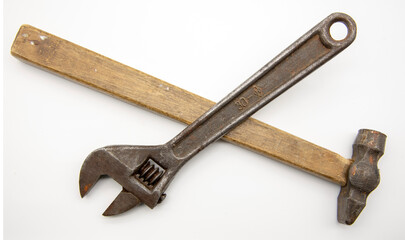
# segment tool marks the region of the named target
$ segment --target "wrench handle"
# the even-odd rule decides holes
[[[185,129],[168,143],[171,147],[176,158],[180,159],[184,162],[192,157],[211,143],[217,140],[237,126],[261,108],[298,82],[310,73],[325,63],[351,44],[354,40],[356,35],[356,25],[353,19],[348,15],[341,13],[333,13],[314,27],[254,74],[226,97],[219,102]],[[331,37],[330,28],[335,22],[342,22],[347,28],[347,34],[345,38],[341,40],[336,40]]]

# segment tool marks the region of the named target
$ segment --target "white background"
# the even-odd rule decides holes
[[[405,233],[405,182],[404,178],[405,160],[403,136],[405,132],[404,91],[405,18],[403,1],[146,1],[106,1],[4,0],[4,239],[376,239],[404,239]],[[212,100],[218,101],[299,37],[331,13],[336,11],[345,12],[355,19],[358,29],[357,38],[350,47],[253,116],[283,130],[332,150],[347,158],[351,158],[351,146],[359,128],[372,128],[388,135],[385,155],[380,160],[381,183],[368,199],[367,206],[353,226],[347,226],[337,223],[336,211],[339,186],[233,145],[220,141],[207,148],[188,163],[179,173],[167,191],[167,200],[152,210],[143,205],[115,218],[100,215],[121,189],[112,179],[101,180],[87,197],[80,199],[78,184],[79,171],[84,158],[93,150],[104,145],[119,144],[152,145],[165,143],[183,129],[184,125],[151,112],[125,103],[20,62],[9,54],[13,39],[21,24],[29,24]]]

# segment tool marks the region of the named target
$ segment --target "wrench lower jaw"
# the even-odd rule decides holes
[[[136,196],[129,192],[124,189],[123,189],[105,211],[103,214],[105,216],[112,216],[120,214],[125,212],[131,209],[136,206],[140,203],[140,201]]]

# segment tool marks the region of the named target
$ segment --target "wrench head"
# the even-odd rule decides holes
[[[151,146],[139,146],[119,145],[117,146],[109,146],[98,149],[94,151],[87,157],[82,166],[80,173],[79,180],[80,193],[83,198],[102,176],[109,176],[119,183],[124,189],[105,212],[104,215],[114,215],[126,211],[142,202],[151,208],[155,207],[162,197],[163,194],[174,175],[178,171],[179,167],[176,163],[175,158],[167,145]]]

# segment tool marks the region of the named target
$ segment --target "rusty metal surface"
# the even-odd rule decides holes
[[[338,197],[338,222],[350,225],[353,224],[365,206],[368,195],[377,187],[380,181],[380,176],[377,164],[379,159],[384,153],[386,139],[386,135],[378,131],[366,129],[360,129],[353,146],[353,154],[352,158],[355,162],[351,166],[348,172],[348,183],[340,189],[341,191]]]
[[[107,175],[111,177],[123,186],[123,190],[103,215],[114,215],[125,211],[137,205],[141,202],[153,209],[165,197],[164,193],[174,176],[185,163],[196,154],[231,130],[265,105],[291,87],[310,73],[333,57],[352,43],[356,34],[356,26],[354,22],[347,14],[335,13],[325,19],[300,38],[241,85],[166,144],[157,146],[109,146],[98,149],[91,153],[84,162],[81,170],[79,183],[81,196],[85,196],[86,194],[102,175]],[[332,38],[329,31],[331,25],[336,22],[343,22],[348,30],[347,36],[343,40],[337,41]]]

